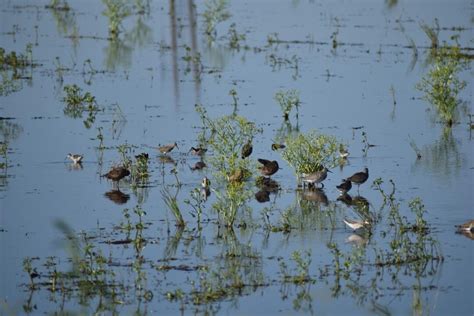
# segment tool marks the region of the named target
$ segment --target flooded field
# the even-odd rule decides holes
[[[474,185],[472,79],[471,61],[474,55],[472,1],[433,1],[203,0],[4,1],[0,2],[0,135],[0,272],[0,314],[163,314],[292,315],[296,314],[467,315],[474,314],[473,230],[454,227],[474,219]]]

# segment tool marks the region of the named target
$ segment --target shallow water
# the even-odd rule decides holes
[[[107,20],[102,2],[72,3],[69,19],[35,1],[4,1],[0,6],[0,47],[24,53],[27,43],[33,43],[33,59],[38,65],[19,91],[0,97],[1,116],[14,119],[1,121],[3,134],[9,128],[8,166],[0,189],[1,297],[5,310],[21,313],[34,306],[32,313],[64,311],[93,313],[100,305],[98,296],[82,305],[76,295],[62,301],[60,293],[51,293],[43,287],[31,292],[22,265],[24,257],[40,257],[32,263],[44,274],[39,279],[46,282],[45,258],[55,255],[62,270],[68,270],[70,254],[66,250],[67,238],[53,224],[59,218],[78,234],[85,231],[110,261],[107,268],[116,271],[116,278],[128,286],[123,304],[114,304],[113,311],[166,314],[217,312],[221,314],[344,314],[406,314],[411,313],[472,315],[474,308],[472,240],[456,233],[453,226],[473,218],[473,145],[467,115],[461,115],[460,123],[447,132],[415,85],[428,70],[429,41],[419,25],[423,22],[432,25],[435,18],[439,20],[441,42],[458,33],[461,47],[470,47],[472,34],[471,5],[468,1],[426,1],[385,3],[346,1],[330,3],[315,1],[233,1],[229,7],[232,17],[217,26],[217,39],[211,46],[204,35],[203,4],[195,2],[197,14],[190,14],[189,1],[151,2],[149,14],[127,16],[119,42],[107,40]],[[202,232],[183,201],[210,171],[190,171],[197,159],[186,152],[197,143],[200,121],[193,105],[202,103],[212,118],[232,113],[231,88],[237,90],[239,114],[256,123],[264,132],[255,139],[253,156],[278,160],[282,169],[273,177],[281,186],[279,193],[270,195],[270,203],[260,204],[252,198],[247,204],[249,211],[239,213],[233,232],[217,226],[217,215],[211,206],[217,199],[214,193],[206,203]],[[326,244],[335,242],[343,254],[361,251],[368,262],[373,262],[373,247],[386,247],[388,207],[380,211],[382,219],[365,246],[359,248],[345,242],[352,232],[343,225],[342,217],[355,217],[354,209],[336,201],[340,180],[368,166],[371,178],[360,187],[360,195],[368,199],[372,211],[378,211],[383,203],[381,195],[369,185],[375,178],[383,178],[383,188],[390,191],[389,178],[394,181],[401,214],[413,219],[407,202],[416,197],[423,199],[431,236],[439,242],[444,262],[430,262],[424,271],[416,271],[405,265],[381,268],[365,263],[361,272],[339,280],[332,269],[334,257]],[[290,128],[306,132],[314,129],[335,136],[348,145],[351,154],[344,168],[334,168],[324,183],[329,205],[299,202],[296,180],[292,168],[270,147],[281,129],[286,127],[274,95],[280,89],[298,89],[302,103],[297,120],[291,113]],[[112,184],[99,177],[121,159],[116,146],[126,143],[135,146],[134,153],[150,153],[150,185],[136,192],[124,181],[119,186],[129,199],[119,196],[117,205],[104,194],[112,190]],[[74,83],[93,94],[104,111],[98,113],[92,127],[87,130],[82,120],[64,116],[63,86]],[[205,304],[188,304],[192,287],[204,280],[226,285],[233,270],[240,274],[245,285],[240,291]],[[111,245],[103,242],[125,238],[125,233],[114,228],[124,221],[123,209],[130,209],[132,223],[138,220],[132,210],[138,205],[146,212],[145,247],[138,254],[132,245]],[[297,285],[282,281],[281,262],[285,262],[293,274],[295,265],[291,258],[293,251],[311,251],[310,275],[316,282]],[[188,226],[180,231],[161,197],[161,189],[176,182],[171,169],[176,168],[182,185],[177,196]],[[276,226],[287,208],[298,223],[289,233],[272,232],[264,227],[264,208],[268,208],[270,221]],[[239,33],[245,33],[247,49],[229,49],[226,34],[232,22]],[[200,52],[203,70],[199,81],[194,78],[193,65],[183,60],[187,46]],[[161,163],[156,146],[175,142],[180,146],[169,154],[177,165]],[[473,113],[470,69],[460,75],[470,83],[460,96],[467,104],[467,113]],[[77,169],[63,158],[70,152],[82,153],[85,157],[81,168]],[[271,66],[270,55],[299,61],[297,72],[289,63]],[[181,289],[188,295],[184,301],[167,299],[166,293]],[[98,127],[102,127],[106,150],[98,151]],[[409,141],[413,138],[423,155],[418,161]],[[276,32],[282,43],[268,45],[267,36]],[[367,134],[368,143],[376,145],[364,152],[362,130]],[[181,271],[180,264],[187,267],[206,266],[204,270]],[[143,288],[153,293],[153,299],[145,300],[140,293]],[[333,49],[331,35],[337,30],[338,47]],[[419,50],[415,56],[407,38],[413,39]],[[137,270],[146,273],[146,280],[137,283]],[[75,40],[68,37],[75,28],[81,37]],[[140,269],[131,267],[141,255]],[[170,270],[156,269],[157,265],[173,266]],[[57,60],[66,69],[58,72]],[[84,62],[89,59],[94,71]]]

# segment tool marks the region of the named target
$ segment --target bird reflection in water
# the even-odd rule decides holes
[[[110,200],[116,204],[121,205],[125,204],[130,198],[130,196],[129,195],[124,193],[119,190],[112,190],[107,192],[103,195],[106,197]]]
[[[310,189],[304,190],[301,193],[301,197],[302,199],[307,201],[316,202],[326,206],[328,205],[328,199],[323,189],[319,188],[314,188]]]

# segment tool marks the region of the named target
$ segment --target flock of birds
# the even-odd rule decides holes
[[[352,184],[356,184],[359,192],[359,187],[369,179],[369,171],[367,167],[362,171],[355,173],[349,177],[342,179],[342,183],[335,187],[340,191],[342,201],[348,196],[347,192],[351,190]],[[324,166],[321,170],[307,174],[302,174],[301,180],[303,185],[303,191],[308,184],[308,188],[317,188],[317,184],[321,184],[321,188],[325,188],[323,182],[327,177],[327,173],[331,171]],[[122,166],[114,166],[106,173],[100,176],[117,183],[122,179],[130,175],[130,171],[126,168]],[[275,174],[280,168],[277,161],[258,158],[258,162],[262,165],[258,168],[264,177],[269,177]],[[366,219],[360,220],[355,220],[344,218],[344,223],[354,231],[365,228],[371,225],[370,221]],[[474,234],[474,219],[463,224],[456,226],[459,233],[465,233]],[[205,176],[201,183],[201,195],[204,200],[210,195],[210,180]],[[250,140],[241,148],[241,158],[244,159],[250,156],[254,150]],[[175,148],[179,148],[177,142],[172,144],[161,146],[157,148],[160,153],[165,155],[171,152]],[[229,182],[242,181],[244,174],[242,170],[239,169],[228,177]],[[67,157],[75,164],[81,164],[84,155],[68,153]],[[202,156],[207,152],[207,149],[200,147],[191,147],[190,152],[195,155]],[[339,149],[339,154],[342,159],[347,159],[349,152],[341,145]],[[199,161],[191,170],[201,169],[206,166],[204,162]],[[285,148],[284,144],[272,144],[272,150],[276,150]],[[268,184],[269,178],[264,178]]]

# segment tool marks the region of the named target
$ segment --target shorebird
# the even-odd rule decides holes
[[[262,189],[263,190],[258,191],[255,195],[256,200],[260,203],[262,203],[270,201],[270,192],[266,190]]]
[[[277,161],[270,161],[265,159],[261,159],[259,158],[258,160],[263,166],[260,167],[261,174],[265,176],[270,176],[274,174],[279,170],[279,166]]]
[[[360,172],[358,172],[347,178],[347,180],[349,180],[354,183],[358,185],[358,191],[361,184],[363,184],[368,179],[369,175],[369,173],[368,168],[364,168],[364,171]]]
[[[78,164],[82,162],[83,156],[83,155],[78,154],[74,154],[68,153],[67,158],[68,158],[73,161],[74,164]]]
[[[339,154],[340,158],[346,159],[349,155],[349,153],[346,148],[345,148],[343,144],[340,144],[339,149]]]
[[[241,154],[241,158],[244,159],[250,156],[253,150],[253,148],[251,140],[250,140],[242,147]]]
[[[125,168],[120,166],[121,167],[114,167],[107,173],[100,176],[105,177],[117,183],[117,187],[118,186],[118,182],[123,178],[131,174],[129,170]]]
[[[458,232],[470,232],[470,233],[474,232],[474,220],[471,220],[463,224],[454,226],[458,229]]]
[[[286,146],[283,144],[273,143],[271,147],[272,150],[275,151],[279,149],[284,149]]]
[[[201,188],[200,192],[201,198],[205,202],[210,195],[210,189],[211,181],[206,177],[205,176],[202,180],[201,184]]]
[[[325,180],[327,176],[327,172],[332,172],[325,167],[322,170],[318,171],[308,174],[303,174],[302,180],[303,184],[303,188],[306,182],[309,186],[313,186],[318,183],[321,183],[323,189],[325,185],[321,182]]]
[[[196,155],[200,156],[207,152],[207,149],[205,148],[200,147],[194,148],[196,147],[190,147],[192,148],[188,151],[190,152],[194,155]]]
[[[244,177],[244,172],[241,168],[237,169],[231,174],[227,176],[229,182],[232,183],[239,183],[243,181]]]
[[[343,179],[341,184],[335,187],[341,192],[341,194],[347,193],[352,188],[352,184],[350,180],[346,179]]]
[[[158,147],[158,149],[161,153],[166,154],[172,151],[175,147],[179,148],[176,142],[172,143],[174,144],[165,145],[160,147]]]
[[[343,220],[346,225],[355,231],[366,226],[369,226],[370,224],[367,220],[361,221],[363,220],[352,220],[344,218]]]

